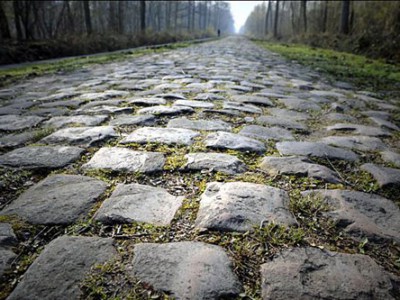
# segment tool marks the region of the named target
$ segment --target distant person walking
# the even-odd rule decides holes
[[[218,29],[217,34],[218,32],[218,37],[220,37],[221,33],[220,29]]]

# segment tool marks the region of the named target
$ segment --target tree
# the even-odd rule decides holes
[[[343,0],[342,3],[341,19],[340,28],[340,33],[345,34],[349,34],[349,23],[350,5],[350,0]]]
[[[278,36],[278,29],[279,13],[279,9],[280,1],[278,0],[276,2],[275,14],[274,23],[273,34],[274,38],[277,38]]]
[[[115,33],[116,31],[116,18],[117,20],[116,13],[116,7],[117,2],[113,1],[109,1],[109,19],[108,23],[109,31],[112,31],[110,32]]]
[[[119,2],[118,0],[118,33],[122,35],[123,34],[124,34],[124,8],[125,1],[120,0]]]
[[[301,12],[301,17],[303,32],[307,32],[307,1],[305,0],[301,0],[300,10]]]
[[[85,19],[85,23],[88,36],[89,35],[91,35],[93,31],[92,27],[91,16],[90,12],[89,1],[88,0],[84,0],[83,3],[84,13]]]
[[[191,16],[191,32],[193,32],[195,28],[195,14],[196,8],[195,1],[193,0],[189,0],[192,2],[191,9],[192,7]]]
[[[69,39],[72,35],[79,36],[98,34],[106,36],[117,33],[129,36],[143,32],[150,28],[154,31],[159,33],[167,31],[171,34],[171,28],[175,33],[192,32],[199,30],[205,30],[211,27],[216,32],[219,27],[223,33],[233,32],[233,19],[230,12],[230,7],[228,1],[197,1],[193,0],[177,1],[129,1],[125,0],[117,1],[94,1],[84,0],[80,1],[64,0],[11,0],[0,2],[0,39],[16,39],[21,40],[39,39],[43,40],[50,39]]]
[[[140,29],[142,33],[144,33],[146,29],[146,2],[143,0],[141,0],[140,3]]]
[[[292,32],[294,34],[297,32],[296,27],[295,17],[295,13],[294,2],[292,1],[290,1],[290,7],[291,17],[290,15],[291,20]]]
[[[265,19],[265,34],[267,35],[269,32],[269,25],[271,17],[271,2],[273,1],[269,0],[268,2],[268,6]]]
[[[325,1],[324,7],[323,10],[322,27],[322,32],[325,33],[327,29],[327,25],[328,9],[328,1]]]
[[[66,1],[67,12],[68,20],[68,26],[69,30],[73,33],[75,32],[75,24],[72,12],[69,1]]]
[[[192,2],[190,0],[188,1],[187,10],[187,17],[188,15],[187,22],[187,31],[190,32],[191,30],[191,21],[192,13],[191,15],[192,7]],[[169,2],[168,0],[167,3]]]
[[[21,26],[20,15],[20,2],[14,0],[13,3],[14,16],[15,26],[17,34],[17,38],[20,42],[23,38]]]
[[[174,10],[174,30],[177,31],[178,24],[178,20],[179,6],[179,1],[175,1]]]
[[[7,17],[3,8],[3,5],[1,1],[0,4],[0,39],[2,40],[6,39],[10,39],[11,37],[8,21]]]

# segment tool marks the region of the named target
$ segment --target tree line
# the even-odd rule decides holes
[[[13,1],[0,1],[0,40],[5,41],[14,40],[23,41],[61,39],[69,37],[101,35],[113,35],[130,36],[164,32],[170,34],[185,34],[189,36],[201,32],[215,35],[218,29],[227,34],[234,32],[233,20],[228,2],[222,1],[196,1],[192,0],[184,1],[91,1],[87,0],[81,1],[55,0],[47,1],[15,0]]]
[[[309,1],[305,0],[297,1],[281,1],[277,0],[264,2],[256,6],[247,19],[245,24],[241,30],[242,33],[251,34],[259,37],[270,34],[277,38],[283,38],[294,35],[307,33],[326,32],[339,33],[347,35],[356,33],[368,30],[373,31],[379,30],[383,31],[395,31],[399,32],[400,26],[400,1],[352,1],[348,0],[338,1]]]
[[[384,57],[386,51],[394,51],[399,48],[400,38],[400,1],[352,1],[348,0],[338,1],[282,1],[267,1],[257,5],[247,19],[245,24],[241,29],[241,33],[260,38],[273,38],[285,41],[304,42],[319,46],[326,44],[333,47],[340,47],[347,43],[348,50],[355,52],[364,49],[379,48]]]

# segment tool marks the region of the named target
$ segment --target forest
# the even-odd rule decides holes
[[[234,24],[228,3],[224,1],[93,1],[86,0],[82,1],[54,0],[49,1],[15,1],[0,1],[0,64],[13,63],[48,58],[94,53],[102,51],[109,51],[152,44],[156,44],[211,37],[216,36],[218,28],[223,35],[234,33]]]
[[[260,39],[278,40],[281,42],[304,43],[314,47],[320,47],[366,55],[373,58],[384,58],[387,62],[394,63],[400,62],[400,1],[352,1],[348,0],[338,1],[265,1],[256,6],[241,29],[241,33]]]
[[[0,64],[5,64],[59,57],[80,55],[124,49],[141,46],[213,37],[217,35],[218,30],[224,35],[234,34],[234,22],[228,1],[132,1],[128,0],[114,1],[88,1],[51,0],[43,1],[17,0],[0,1]],[[295,1],[260,1],[249,16],[240,33],[254,38],[287,43],[297,43],[365,55],[372,58],[381,58],[390,63],[400,63],[400,1],[311,1],[307,0]]]

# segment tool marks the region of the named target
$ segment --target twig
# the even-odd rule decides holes
[[[260,225],[260,229],[262,229],[265,222],[269,222],[268,221],[267,219],[263,219],[262,221],[261,219]]]
[[[32,245],[32,244],[38,236],[42,234],[44,231],[48,229],[48,228],[46,225],[37,235],[33,237],[33,238],[29,243],[28,245]],[[27,245],[23,245],[23,249],[22,250],[16,258],[12,261],[11,265],[12,265],[21,257],[24,252],[23,250],[27,248]]]
[[[113,236],[113,238],[118,239],[130,239],[138,237],[148,236],[152,235],[148,233],[142,233],[142,234],[126,235],[117,235]]]
[[[354,187],[354,185],[346,180],[337,169],[332,163],[329,159],[327,155],[325,153],[325,157],[330,165],[340,178],[343,182],[350,186]]]

